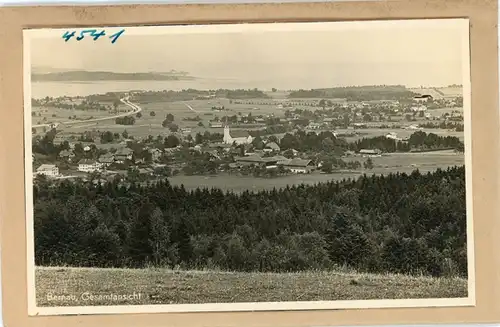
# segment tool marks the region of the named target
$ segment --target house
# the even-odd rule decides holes
[[[148,150],[148,151],[151,155],[152,161],[159,161],[162,155],[162,151],[156,148],[153,148]]]
[[[315,166],[312,160],[298,158],[294,158],[285,164],[283,166],[291,171],[291,172],[296,173],[309,173],[315,169]]]
[[[397,140],[400,138],[398,138],[396,133],[392,132],[391,132],[387,134],[386,135],[385,137],[389,139]]]
[[[119,149],[114,155],[115,161],[118,163],[123,163],[128,160],[132,160],[133,156],[133,150],[132,150],[129,148],[121,148],[123,149]]]
[[[279,152],[280,150],[280,149],[279,145],[274,142],[270,142],[266,144],[264,148],[264,152]]]
[[[320,129],[321,127],[321,125],[317,123],[309,123],[309,125],[305,128],[310,129]]]
[[[277,159],[272,157],[264,158],[261,157],[257,155],[253,155],[251,156],[236,157],[235,159],[236,163],[240,166],[247,166],[254,165],[264,167],[269,169],[272,168],[277,168],[278,161]]]
[[[421,130],[422,128],[417,125],[413,124],[414,125],[411,125],[407,127],[406,128],[406,129],[413,130]]]
[[[239,145],[240,144],[249,144],[253,141],[253,137],[246,131],[232,131],[231,133],[229,126],[226,125],[224,128],[224,133],[223,142],[226,144],[231,144],[235,143]]]
[[[209,127],[212,128],[222,128],[223,126],[223,124],[219,122],[209,122]]]
[[[283,156],[279,155],[272,157],[274,159],[277,161],[277,165],[284,165],[290,162],[292,160],[290,159],[289,159]]]
[[[88,172],[87,173],[96,171],[100,170],[101,166],[102,165],[98,162],[90,159],[83,159],[79,161],[78,166],[78,171],[84,172]]]
[[[362,149],[358,152],[364,157],[380,157],[382,152],[378,149]]]
[[[433,99],[434,98],[430,95],[422,95],[418,96],[415,96],[413,99],[413,101],[420,103],[425,102],[432,101]]]
[[[146,167],[147,168],[139,168],[138,171],[139,169],[139,174],[143,175],[147,175],[152,176],[155,174],[154,169]]]
[[[112,164],[115,160],[113,154],[109,153],[108,153],[101,155],[98,160],[101,165],[101,166],[106,167]]]
[[[44,175],[48,177],[55,177],[59,176],[59,170],[57,166],[53,164],[43,164],[36,169],[36,174],[39,175]]]
[[[64,151],[60,151],[58,155],[59,157],[65,160],[71,161],[75,156],[75,155],[72,151],[66,150],[62,150]]]

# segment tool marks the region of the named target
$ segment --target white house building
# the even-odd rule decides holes
[[[391,132],[387,134],[386,135],[385,137],[389,139],[398,140],[399,140],[399,139],[396,133],[395,132]]]
[[[413,101],[419,103],[423,103],[428,102],[433,100],[433,97],[430,95],[418,95],[420,96],[415,96],[413,99]]]
[[[209,127],[212,128],[222,128],[223,126],[223,124],[219,122],[209,122]]]
[[[304,174],[312,172],[316,167],[312,161],[310,160],[303,159],[299,158],[294,158],[284,164],[284,167],[290,170],[291,172],[300,174]]]
[[[231,144],[235,143],[239,145],[242,144],[248,144],[252,143],[253,139],[253,138],[248,132],[244,131],[232,131],[231,133],[229,126],[226,125],[224,128],[224,132],[223,141],[226,144]]]
[[[364,157],[380,157],[382,152],[378,149],[361,149],[358,153]]]
[[[310,129],[314,130],[319,129],[321,128],[321,124],[312,122],[305,128]]]
[[[90,159],[83,159],[79,161],[78,166],[78,170],[82,172],[87,172],[87,173],[96,171],[100,170],[102,165],[98,162]]]
[[[57,166],[52,164],[42,164],[41,166],[36,169],[36,174],[39,175],[44,175],[48,177],[55,177],[59,176],[59,170]]]

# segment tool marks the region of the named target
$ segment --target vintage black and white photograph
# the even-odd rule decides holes
[[[37,29],[24,31],[26,212],[28,247],[29,314],[226,311],[451,306],[475,305],[471,194],[469,21],[465,19],[408,20],[311,23],[285,23]]]

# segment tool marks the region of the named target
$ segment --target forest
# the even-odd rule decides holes
[[[188,191],[182,186],[174,186],[166,179],[154,183],[122,185],[117,182],[100,183],[64,180],[53,182],[40,175],[34,181],[34,194],[35,262],[40,266],[147,267],[151,266],[250,272],[286,272],[320,270],[334,271],[340,267],[348,267],[363,272],[381,273],[390,272],[407,274],[441,276],[467,276],[465,170],[463,166],[422,174],[417,169],[410,174],[398,173],[375,176],[363,175],[355,180],[330,181],[313,185],[297,185],[267,191],[235,193],[203,188]]]
[[[289,94],[288,98],[334,98],[345,99],[348,101],[359,101],[382,100],[397,100],[401,101],[410,99],[417,94],[408,90],[405,86],[399,85],[382,85],[378,86],[358,86],[342,87],[322,89],[301,90],[293,91]]]

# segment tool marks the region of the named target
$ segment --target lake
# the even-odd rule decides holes
[[[274,81],[268,81],[264,80],[258,81],[244,81],[233,79],[198,78],[194,80],[164,81],[108,81],[86,82],[32,82],[32,97],[37,99],[46,97],[75,96],[86,96],[94,94],[101,94],[109,92],[125,92],[133,90],[148,90],[153,91],[172,90],[177,91],[190,88],[199,90],[222,89],[252,89],[257,87],[262,90],[270,90],[275,86]]]

